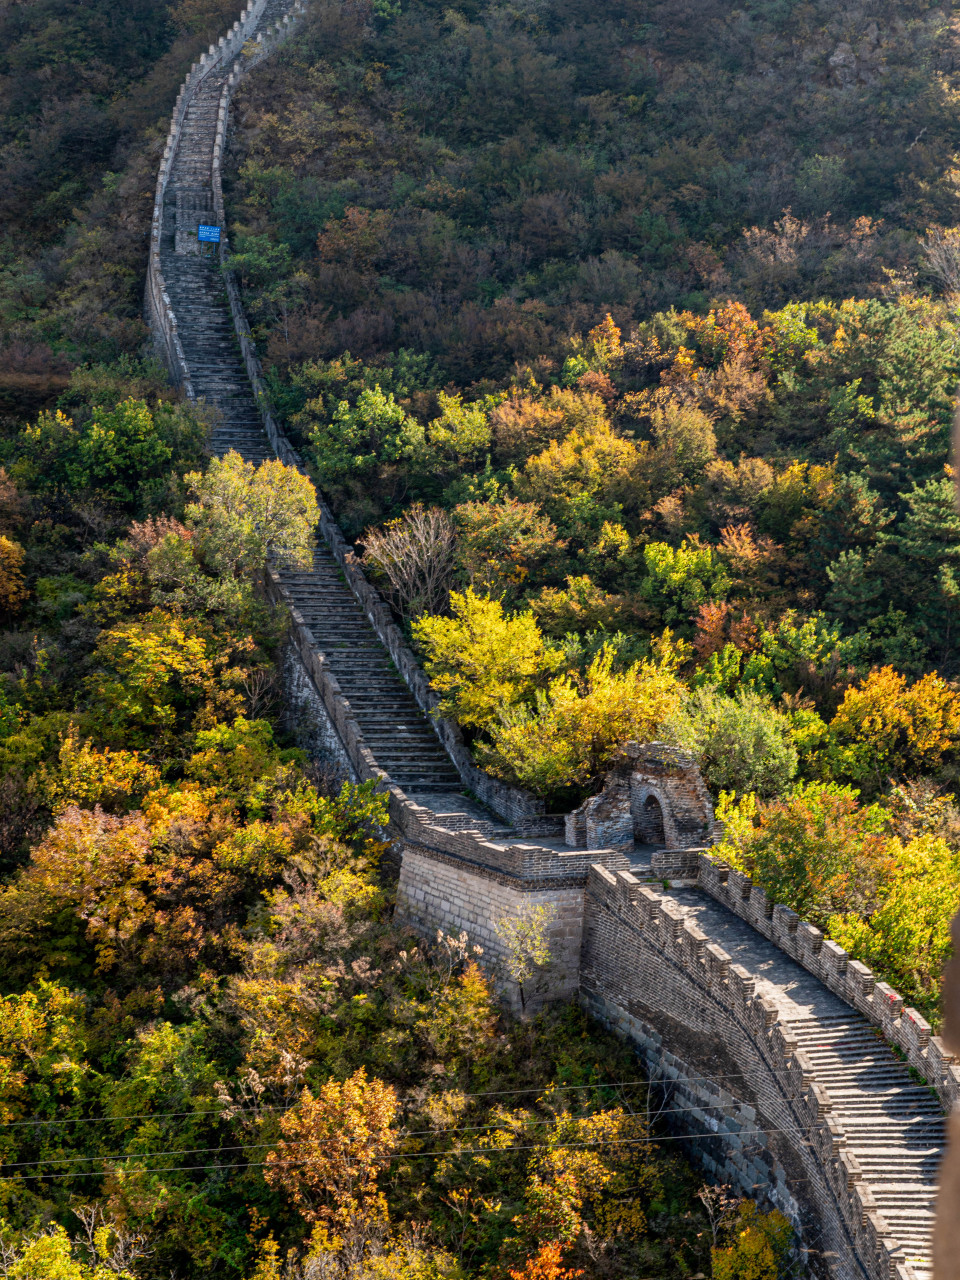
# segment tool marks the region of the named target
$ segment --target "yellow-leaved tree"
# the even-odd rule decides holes
[[[490,725],[491,744],[481,744],[477,750],[482,762],[494,775],[547,794],[570,788],[586,788],[598,779],[626,740],[648,740],[678,708],[683,690],[671,665],[642,659],[621,672],[613,670],[613,652],[605,646],[595,657],[583,676],[557,675],[545,691],[537,695],[534,706],[516,706],[504,710],[498,723]]]
[[[483,596],[468,588],[464,593],[451,593],[451,617],[425,616],[413,622],[413,635],[426,654],[425,667],[433,688],[441,695],[440,712],[471,728],[488,728],[504,709],[526,697],[558,668],[561,654],[547,645],[531,612],[506,614],[500,601]]]
[[[212,458],[205,473],[193,472],[184,477],[195,499],[187,508],[188,523],[195,532],[197,543],[211,567],[221,573],[259,573],[271,555],[286,567],[309,568],[312,562],[314,530],[320,516],[313,483],[296,468],[271,459],[256,467],[231,449],[223,458]]]
[[[957,907],[957,887],[960,882],[960,855],[942,839],[924,834],[894,852],[892,874],[880,885],[878,906],[868,915],[853,913],[832,916],[828,923],[829,935],[857,959],[875,969],[902,994],[906,1002],[920,1009],[936,1026],[940,1019],[940,985],[944,967],[951,951],[950,923]]]
[[[392,1127],[398,1106],[395,1091],[378,1079],[368,1079],[363,1067],[342,1083],[332,1080],[323,1085],[316,1096],[305,1088],[297,1104],[283,1115],[280,1125],[283,1136],[267,1157],[265,1180],[287,1194],[308,1222],[326,1223],[340,1234],[354,1231],[364,1224],[386,1223],[387,1203],[377,1186],[377,1175],[386,1167],[397,1142],[397,1133]]]
[[[25,553],[19,543],[0,534],[0,610],[10,613],[17,611],[27,595],[22,568]]]

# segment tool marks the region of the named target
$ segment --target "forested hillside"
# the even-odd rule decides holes
[[[960,892],[959,530],[947,454],[958,372],[958,37],[953,12],[917,4],[515,1],[317,0],[301,34],[245,81],[234,102],[227,198],[235,263],[280,416],[484,767],[565,811],[595,790],[624,739],[668,739],[697,755],[727,827],[721,852],[875,968],[936,1023],[948,922]],[[680,1156],[629,1049],[570,1007],[521,1021],[501,1003],[468,937],[419,942],[395,926],[383,798],[306,759],[282,704],[280,666],[288,619],[264,597],[266,559],[307,564],[317,512],[313,487],[289,467],[209,458],[210,408],[182,402],[151,353],[141,312],[153,189],[170,110],[185,68],[235,17],[238,0],[21,0],[0,11],[0,1187],[0,1271],[23,1280],[157,1280],[206,1274],[248,1280],[784,1279],[794,1268],[787,1219],[709,1189]],[[520,958],[534,984],[545,960],[535,929]]]
[[[462,4],[413,1],[365,9],[321,4],[309,33],[237,98],[232,213],[236,260],[286,424],[419,649],[446,709],[469,733],[477,760],[501,778],[533,788],[561,812],[594,790],[623,739],[662,737],[696,752],[729,827],[724,853],[886,975],[936,1021],[939,977],[960,882],[953,790],[960,762],[960,705],[956,698],[960,531],[947,452],[958,375],[957,27],[944,9],[910,5],[612,3]]]
[[[139,354],[147,334],[141,318],[149,225],[156,171],[171,108],[185,71],[211,38],[233,19],[233,0],[135,0],[119,5],[109,0],[22,0],[0,7],[0,347],[0,413],[9,426],[50,403],[64,389],[74,365]]]
[[[664,1134],[631,1052],[569,1008],[521,1024],[497,1001],[469,940],[443,937],[426,946],[394,927],[391,879],[383,870],[385,807],[369,786],[349,786],[298,751],[281,703],[278,666],[287,619],[262,596],[266,556],[303,563],[317,510],[311,485],[280,465],[209,459],[210,410],[183,404],[150,354],[141,312],[153,184],[170,108],[185,67],[236,16],[232,4],[123,7],[44,0],[4,8],[0,60],[4,164],[0,328],[0,875],[0,1268],[24,1280],[151,1280],[176,1276],[462,1278],[561,1280],[587,1264],[615,1277],[645,1270],[690,1276],[748,1253],[775,1270],[791,1239],[785,1219],[718,1196],[701,1203],[697,1179]]]

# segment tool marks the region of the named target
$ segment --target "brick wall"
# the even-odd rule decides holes
[[[816,1225],[783,1164],[771,1149],[756,1108],[737,1097],[729,1074],[717,1073],[714,1062],[708,1074],[691,1059],[697,1056],[695,1049],[687,1059],[670,1050],[656,1027],[638,1012],[585,987],[580,995],[584,1007],[606,1027],[634,1044],[645,1066],[651,1099],[651,1114],[679,1139],[685,1154],[701,1166],[711,1183],[731,1186],[766,1206],[779,1209],[794,1225],[803,1240],[817,1234]]]
[[[280,672],[283,695],[284,722],[295,742],[313,760],[333,767],[345,777],[354,782],[358,781],[358,777],[332,720],[294,645],[290,642],[285,646],[280,663]]]
[[[543,976],[541,984],[527,996],[537,1002],[547,999],[569,999],[577,994],[583,915],[583,888],[577,886],[526,890],[523,884],[503,877],[480,875],[453,860],[437,861],[436,853],[407,844],[403,852],[398,891],[397,919],[430,939],[440,930],[453,935],[465,930],[472,944],[483,947],[483,966],[496,977],[509,999],[516,1000],[516,991],[504,981],[501,966],[505,949],[495,930],[498,919],[516,917],[525,905],[546,905],[554,914],[547,932],[555,962]]]
[[[879,980],[864,963],[851,959],[845,950],[787,907],[771,902],[762,888],[753,884],[749,877],[706,853],[699,853],[696,884],[817,977],[829,989],[876,1025],[887,1041],[901,1051],[909,1063],[935,1091],[947,1111],[960,1104],[960,1064],[918,1011],[906,1005],[903,999],[889,984]]]
[[[754,991],[752,979],[718,947],[712,945],[675,907],[625,873],[595,867],[587,878],[580,983],[584,1004],[633,1041],[655,1075],[668,1066],[694,1110],[676,1118],[687,1131],[692,1155],[721,1170],[742,1192],[768,1199],[790,1215],[839,1280],[885,1280],[913,1275],[893,1254],[897,1252],[843,1148],[843,1139],[824,1104],[808,1066],[779,1026],[775,1006]],[[719,1093],[710,1107],[701,1094],[704,1077],[719,1084],[734,1103],[731,1109],[721,1106]],[[663,1058],[663,1046],[669,1045],[670,1059]]]

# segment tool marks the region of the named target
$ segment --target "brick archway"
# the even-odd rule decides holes
[[[663,809],[660,800],[651,792],[643,802],[634,824],[634,837],[642,843],[660,846],[666,844]]]

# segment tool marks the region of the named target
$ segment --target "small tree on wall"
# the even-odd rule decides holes
[[[556,917],[555,908],[541,904],[525,904],[516,915],[499,918],[495,925],[495,931],[504,948],[501,964],[508,977],[517,984],[522,1011],[526,1009],[526,999],[532,980],[537,979],[534,989],[540,992],[545,984],[545,971],[554,959],[547,931]]]

